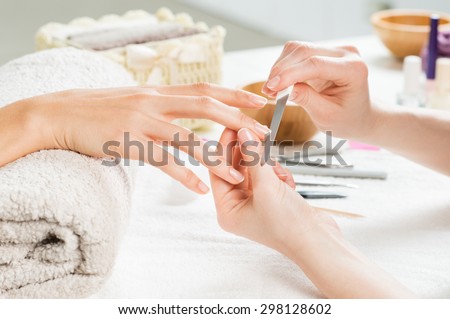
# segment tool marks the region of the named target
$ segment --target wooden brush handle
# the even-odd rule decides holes
[[[363,215],[349,212],[336,210],[332,209],[325,208],[313,206],[315,208],[323,212],[338,216],[340,216],[350,218],[364,218],[365,216]]]

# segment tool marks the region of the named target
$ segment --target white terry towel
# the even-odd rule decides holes
[[[132,188],[130,169],[122,166],[108,167],[101,165],[101,160],[62,150],[49,150],[31,154],[12,163],[0,168],[0,297],[45,298],[83,297],[96,292],[112,269],[121,235],[128,221]],[[74,88],[93,88],[127,86],[135,85],[129,74],[121,67],[99,55],[70,48],[50,50],[25,56],[0,67],[0,107],[21,99],[40,94]]]

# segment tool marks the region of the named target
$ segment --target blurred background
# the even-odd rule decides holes
[[[1,43],[0,64],[19,56],[34,51],[34,34],[40,26],[52,21],[66,23],[75,17],[86,16],[96,18],[109,13],[121,14],[130,9],[143,9],[153,12],[162,6],[167,6],[175,12],[186,12],[193,16],[195,21],[205,21],[209,26],[219,24],[224,26],[228,32],[224,50],[230,51],[283,44],[286,40],[296,39],[312,41],[356,36],[373,33],[369,18],[374,11],[392,8],[416,8],[450,12],[450,1],[446,0],[344,0],[340,1],[328,0],[231,0],[224,1],[210,0],[82,0],[71,1],[51,0],[0,0],[0,39]]]

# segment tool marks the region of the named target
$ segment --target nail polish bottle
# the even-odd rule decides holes
[[[436,66],[436,61],[438,57],[438,28],[440,17],[436,14],[432,14],[430,17],[430,29],[428,45],[428,51],[426,63],[426,74],[427,80],[425,89],[426,91],[427,105],[430,105],[430,98],[433,93],[434,89],[434,85]]]
[[[403,91],[397,95],[397,102],[399,105],[411,107],[425,107],[425,96],[423,91],[423,87],[424,77],[422,70],[422,61],[420,57],[416,56],[408,56],[404,59],[403,66]]]
[[[435,88],[430,98],[430,106],[433,108],[450,110],[450,58],[439,58],[436,63],[436,69]]]

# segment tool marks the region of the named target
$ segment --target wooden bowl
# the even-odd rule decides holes
[[[429,25],[430,21],[430,14],[437,13],[440,17],[440,29],[445,28],[450,28],[450,14],[419,10],[411,10],[395,9],[393,10],[387,10],[378,12],[372,15],[371,20],[378,36],[384,44],[390,51],[393,55],[399,58],[403,58],[409,55],[419,55],[423,46],[427,43],[430,29]]]
[[[297,144],[299,143],[303,143],[309,140],[316,134],[318,130],[305,110],[301,107],[289,101],[284,112],[280,126],[276,138],[276,142],[285,141],[292,141]],[[275,109],[275,100],[271,99],[261,92],[264,82],[255,82],[242,87],[241,89],[263,96],[269,99],[268,103],[264,108],[259,110],[245,109],[241,109],[242,112],[253,118],[263,124],[269,126]]]

